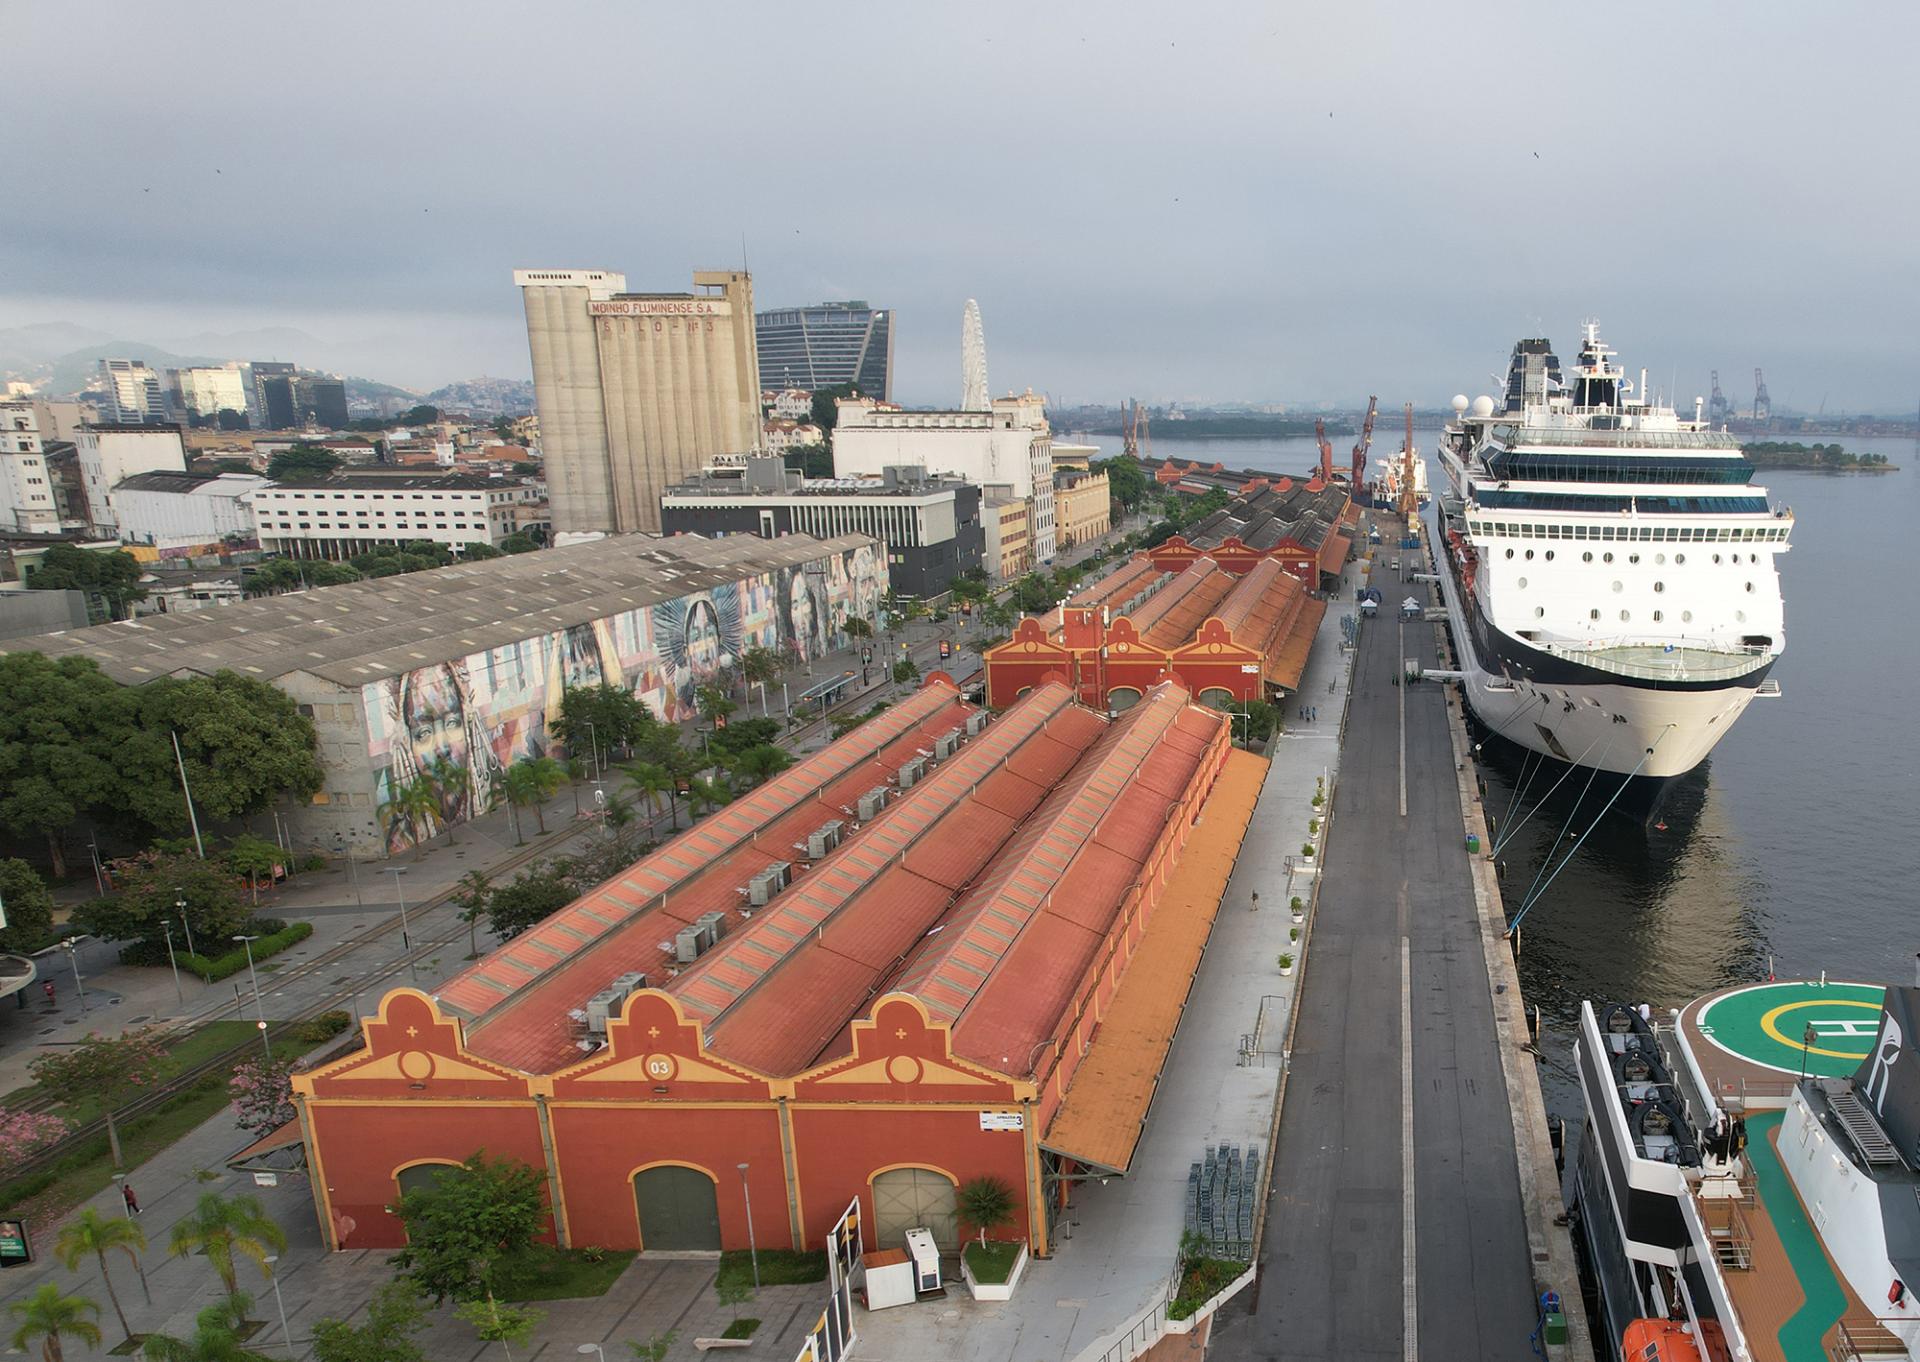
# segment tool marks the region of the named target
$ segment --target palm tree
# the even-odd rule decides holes
[[[468,781],[468,769],[454,763],[444,754],[435,759],[423,776],[428,780],[436,801],[437,811],[443,813],[451,802],[450,797],[466,788]],[[450,847],[455,846],[454,820],[442,817],[448,834]]]
[[[132,1334],[107,1268],[107,1254],[111,1251],[124,1252],[137,1267],[139,1252],[148,1247],[144,1231],[131,1218],[103,1217],[96,1209],[86,1208],[77,1219],[61,1229],[54,1254],[69,1271],[76,1271],[81,1260],[90,1253],[96,1258],[111,1302],[124,1334],[130,1342]]]
[[[603,817],[615,846],[625,852],[627,833],[636,816],[632,801],[616,792],[607,799],[603,812]]]
[[[441,805],[430,774],[422,771],[418,776],[390,787],[388,798],[379,807],[379,815],[390,827],[404,821],[415,831],[414,844],[415,859],[419,858],[425,841],[430,837],[434,820],[440,816]]]
[[[92,1349],[102,1342],[102,1331],[86,1316],[99,1314],[97,1303],[85,1297],[63,1295],[57,1284],[42,1284],[27,1300],[10,1304],[7,1309],[19,1322],[10,1339],[11,1348],[24,1352],[34,1339],[42,1339],[42,1362],[63,1362],[62,1334],[70,1335]]]
[[[650,815],[657,813],[659,796],[674,791],[674,781],[670,772],[662,765],[648,761],[639,761],[626,768],[627,783],[637,797],[644,799]]]
[[[580,801],[579,783],[589,775],[591,767],[584,757],[574,755],[568,757],[565,763],[565,772],[572,794],[577,819],[582,813]]]
[[[144,1354],[152,1362],[272,1362],[268,1355],[245,1347],[236,1334],[253,1300],[244,1293],[236,1291],[221,1302],[201,1310],[196,1317],[194,1335],[186,1340],[162,1334],[148,1336],[143,1345]]]
[[[739,754],[734,764],[735,771],[748,779],[755,785],[763,783],[792,764],[792,756],[784,750],[771,744],[760,744]]]
[[[987,1234],[1013,1218],[1015,1207],[1013,1192],[1004,1181],[990,1177],[976,1177],[958,1187],[957,1206],[961,1220],[979,1229],[981,1245],[985,1246]]]
[[[477,921],[486,911],[490,898],[491,878],[485,871],[476,869],[464,873],[451,897],[458,908],[458,917],[470,927],[469,959],[477,958]]]
[[[235,1257],[236,1251],[260,1264],[264,1276],[271,1276],[271,1268],[264,1262],[269,1253],[284,1253],[287,1241],[284,1231],[267,1215],[257,1197],[246,1195],[224,1198],[214,1192],[202,1194],[193,1213],[173,1226],[169,1250],[174,1257],[203,1252],[217,1271],[229,1297],[238,1291]]]
[[[552,756],[542,756],[524,759],[509,770],[509,782],[517,770],[526,772],[521,778],[534,798],[530,801],[535,809],[540,832],[545,834],[543,803],[553,797],[566,779],[566,768]]]
[[[768,695],[768,686],[780,680],[786,669],[786,662],[778,653],[762,645],[754,645],[746,650],[741,658],[740,669],[743,679],[750,684],[759,684],[762,694],[763,717],[769,712]]]
[[[724,805],[731,797],[720,782],[701,777],[692,777],[688,783],[688,794],[690,805],[696,819],[703,807],[708,810]]]
[[[528,805],[537,805],[539,801],[538,785],[526,761],[521,761],[507,768],[502,781],[502,793],[508,804],[513,821],[517,845],[524,845],[525,841],[522,824],[518,811]]]

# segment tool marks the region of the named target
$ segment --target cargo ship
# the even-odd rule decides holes
[[[1771,502],[1733,436],[1649,399],[1644,376],[1630,380],[1589,322],[1569,378],[1547,339],[1523,339],[1513,347],[1503,399],[1456,397],[1440,443],[1439,576],[1471,710],[1493,732],[1546,757],[1657,786],[1696,767],[1756,697],[1780,693],[1768,674],[1786,646],[1777,560],[1791,548],[1792,512]]]
[[[1584,1107],[1577,1148],[1565,1171],[1563,1188],[1591,1287],[1597,1357],[1634,1362],[1844,1362],[1920,1358],[1920,1136],[1920,988],[1822,981],[1758,983],[1722,990],[1663,1015],[1621,1002],[1584,1002],[1573,1051]]]

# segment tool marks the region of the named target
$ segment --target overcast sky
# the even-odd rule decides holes
[[[4,9],[7,226],[0,234],[0,328],[63,320],[158,344],[199,333],[294,326],[319,340],[327,365],[424,389],[456,378],[529,372],[514,266],[612,268],[638,290],[684,289],[694,268],[750,262],[761,307],[858,296],[897,310],[896,397],[924,404],[957,399],[962,305],[980,300],[995,390],[1029,386],[1063,399],[1440,400],[1489,387],[1514,338],[1544,330],[1569,355],[1582,316],[1599,316],[1626,364],[1690,399],[1714,366],[1740,404],[1763,365],[1776,406],[1911,410],[1920,398],[1920,5],[1904,4],[1088,4],[348,4],[109,4],[14,0]]]

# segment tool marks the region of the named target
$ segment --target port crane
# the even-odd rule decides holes
[[[1757,367],[1754,372],[1755,380],[1755,392],[1753,418],[1756,422],[1768,422],[1771,417],[1771,407],[1770,398],[1761,369]]]
[[[1352,493],[1357,497],[1365,484],[1367,464],[1377,411],[1377,396],[1370,396],[1369,404],[1358,441],[1353,448],[1351,486]]]
[[[1146,410],[1136,399],[1129,399],[1122,421],[1123,455],[1149,463],[1152,458],[1151,442]]]
[[[1326,426],[1324,418],[1316,417],[1315,431],[1319,454],[1319,475],[1323,483],[1331,481],[1333,476],[1332,458],[1333,454],[1332,446],[1326,435]]]
[[[1419,506],[1414,465],[1416,454],[1414,436],[1414,411],[1412,402],[1405,404],[1405,435],[1402,449],[1397,510],[1410,533],[1418,523]]]
[[[1724,423],[1732,414],[1732,405],[1722,391],[1717,369],[1711,372],[1711,392],[1707,409],[1710,422],[1716,424]]]

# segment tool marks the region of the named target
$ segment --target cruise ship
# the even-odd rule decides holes
[[[1637,1362],[1913,1362],[1920,1352],[1920,1049],[1920,990],[1823,980],[1756,983],[1723,990],[1666,1014],[1624,1003],[1582,1003],[1574,1055],[1584,1106],[1578,1149],[1565,1170],[1565,1192],[1592,1292],[1597,1357]]]
[[[1772,505],[1733,436],[1648,399],[1644,369],[1635,383],[1589,323],[1569,379],[1546,339],[1524,339],[1513,347],[1504,399],[1457,397],[1438,452],[1447,483],[1440,500],[1440,577],[1470,707],[1492,731],[1547,757],[1661,786],[1698,765],[1756,697],[1780,693],[1767,674],[1785,646],[1784,618],[1776,561],[1790,546],[1792,512]]]

